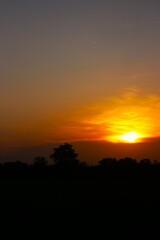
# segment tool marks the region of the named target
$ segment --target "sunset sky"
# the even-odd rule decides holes
[[[98,142],[91,154],[101,157],[98,152],[114,155],[120,157],[130,154],[134,157],[140,157],[160,158],[159,149],[160,123],[160,2],[155,0],[54,0],[0,0],[0,97],[0,157],[1,161],[21,158],[22,160],[28,148],[32,152],[31,156],[39,154],[44,147],[65,142],[70,142],[74,143],[80,154],[93,157],[87,152],[91,144]]]

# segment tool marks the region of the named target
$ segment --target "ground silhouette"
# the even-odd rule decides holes
[[[52,229],[53,226],[59,226],[58,221],[63,226],[68,222],[70,217],[72,218],[72,224],[74,224],[74,219],[78,220],[83,217],[83,222],[98,223],[98,218],[100,222],[104,218],[109,222],[116,221],[121,222],[123,215],[126,219],[130,219],[137,214],[138,218],[144,221],[149,214],[154,213],[158,214],[160,211],[160,163],[157,161],[153,162],[148,159],[143,159],[139,162],[134,159],[127,157],[118,160],[114,158],[107,157],[99,161],[96,166],[92,166],[78,160],[78,155],[70,144],[61,144],[58,148],[54,148],[51,157],[54,160],[52,165],[47,165],[47,160],[42,156],[38,156],[33,160],[33,164],[24,163],[20,161],[14,162],[8,162],[0,165],[0,191],[1,215],[4,219],[9,216],[10,221],[23,225],[28,223],[33,227],[43,227],[44,223]],[[65,220],[65,224],[61,223]]]

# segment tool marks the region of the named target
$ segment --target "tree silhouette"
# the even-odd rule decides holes
[[[99,166],[105,167],[112,166],[116,165],[117,161],[115,158],[103,158],[102,160],[98,162]]]
[[[136,159],[134,159],[130,157],[126,157],[122,159],[121,159],[118,161],[119,165],[123,166],[124,167],[130,167],[131,168],[136,166],[137,164]]]
[[[38,156],[34,158],[34,164],[33,162],[34,166],[39,166],[43,167],[47,165],[47,159],[46,161],[45,157],[41,156]]]
[[[151,163],[150,159],[146,158],[145,158],[141,160],[140,163],[141,166],[147,166],[151,165]]]
[[[54,153],[50,155],[50,158],[52,158],[56,166],[57,165],[70,166],[77,165],[79,164],[79,160],[77,159],[78,155],[73,148],[71,144],[67,143],[64,143],[66,144],[63,144],[58,147],[53,149]]]

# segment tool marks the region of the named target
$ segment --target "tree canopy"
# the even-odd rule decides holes
[[[57,165],[77,165],[79,164],[79,160],[77,159],[78,155],[73,148],[71,144],[67,143],[63,144],[58,147],[53,149],[53,154],[50,155],[50,158],[53,159],[54,163]]]

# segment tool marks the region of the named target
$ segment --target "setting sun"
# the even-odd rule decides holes
[[[54,136],[57,141],[61,141],[65,140],[72,141],[104,141],[114,143],[124,143],[128,144],[152,141],[152,139],[159,138],[160,134],[160,97],[152,95],[145,94],[145,93],[132,90],[128,90],[127,92],[115,97],[104,98],[102,102],[96,103],[77,109],[69,114],[62,116],[61,120],[60,122],[58,118],[55,122],[57,125],[55,129],[52,129],[52,136],[54,130]],[[52,137],[49,128],[47,138],[52,140]],[[53,120],[50,124],[51,127],[53,123]]]
[[[124,142],[129,143],[135,143],[140,141],[140,136],[141,138],[140,134],[139,134],[136,132],[129,132],[121,136],[119,136],[119,139]]]
[[[122,135],[118,135],[108,136],[104,139],[111,142],[117,143],[121,142],[122,143],[135,143],[142,142],[144,137],[145,136],[141,136],[143,135],[138,133],[138,132],[126,132],[126,133]]]

